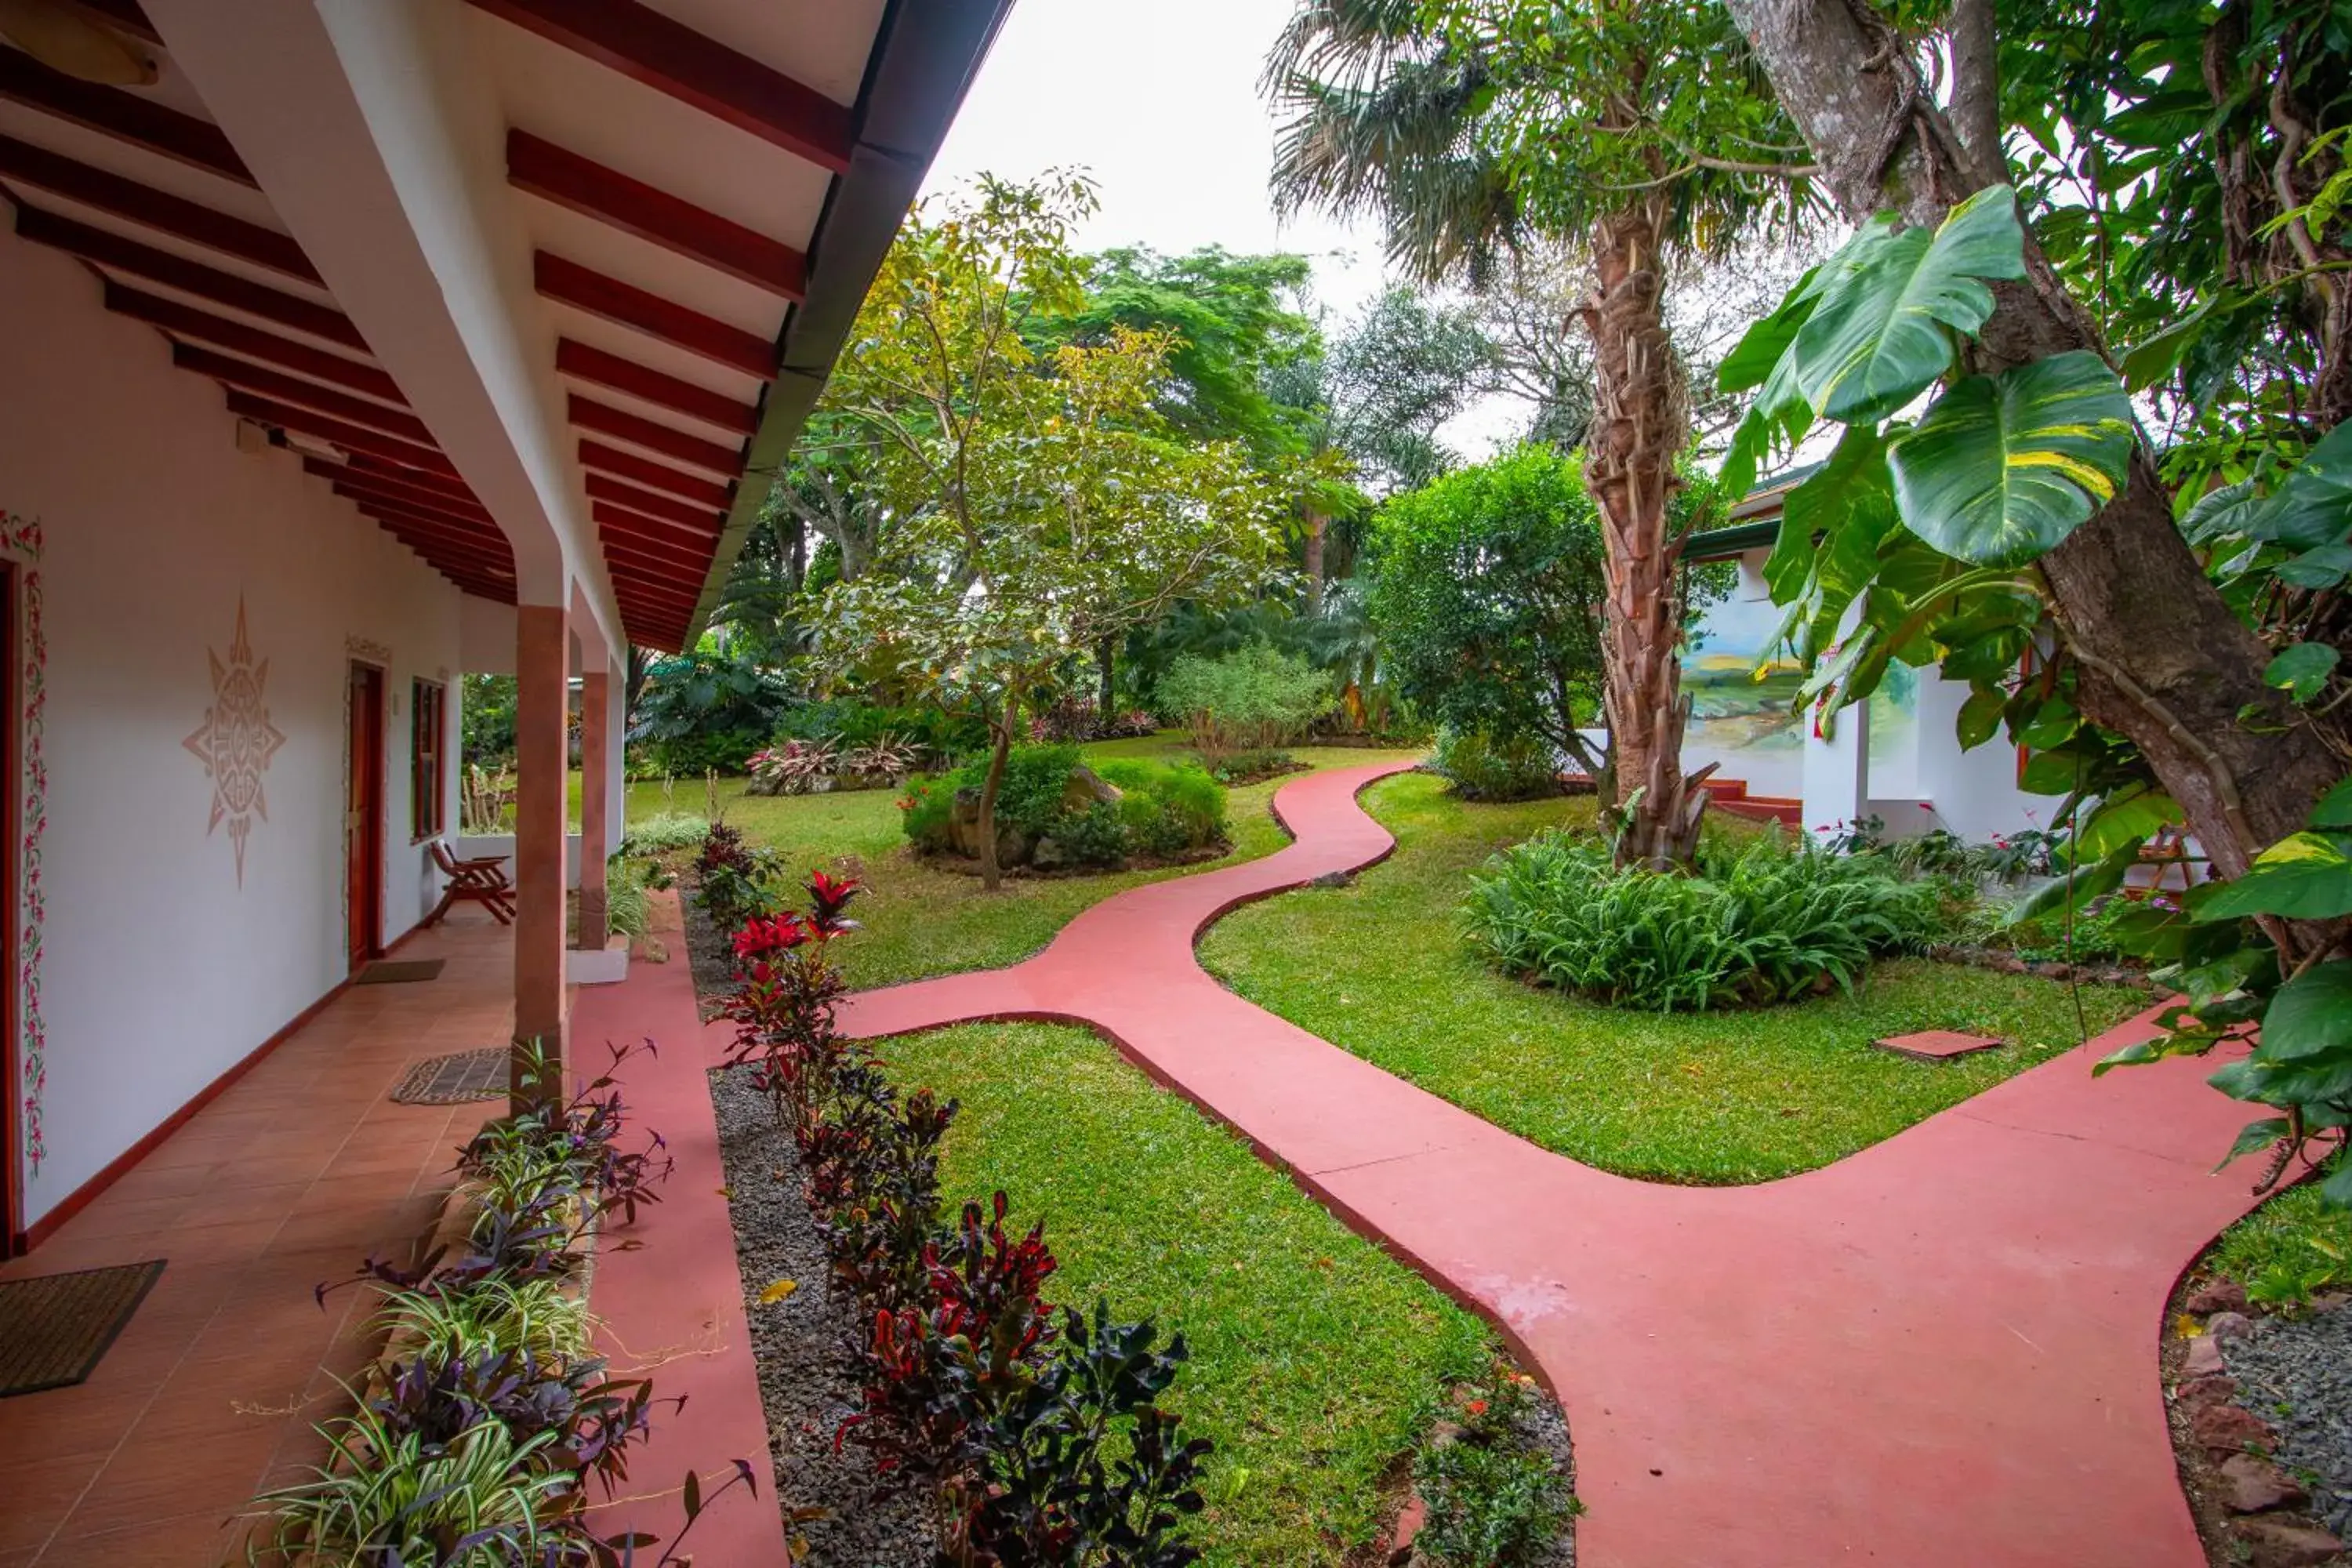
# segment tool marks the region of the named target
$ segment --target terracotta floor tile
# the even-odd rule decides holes
[[[258,1426],[249,1430],[194,1442],[170,1436],[128,1441],[101,1471],[59,1531],[59,1540],[118,1531],[129,1526],[189,1517],[192,1500],[220,1499],[219,1511],[209,1516],[217,1522],[243,1507],[252,1495],[278,1439],[276,1431]]]
[[[41,1568],[216,1568],[236,1552],[245,1526],[207,1511],[60,1538],[38,1561]]]
[[[105,1457],[75,1455],[27,1458],[11,1467],[5,1479],[5,1507],[0,1507],[0,1550],[16,1551],[39,1548],[60,1525],[102,1468]]]

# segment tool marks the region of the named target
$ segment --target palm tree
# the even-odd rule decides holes
[[[1678,574],[1685,535],[1668,523],[1675,461],[1689,438],[1689,404],[1664,317],[1667,274],[1676,258],[1720,251],[1762,219],[1793,214],[1806,171],[1780,160],[1796,139],[1721,7],[1643,5],[1640,0],[1454,0],[1433,22],[1417,0],[1303,0],[1268,60],[1265,85],[1293,116],[1278,133],[1273,192],[1278,207],[1377,214],[1386,226],[1391,257],[1432,281],[1452,273],[1478,283],[1506,255],[1543,242],[1578,245],[1588,260],[1591,289],[1573,310],[1593,341],[1594,406],[1585,442],[1585,474],[1601,517],[1609,596],[1603,639],[1604,703],[1622,799],[1613,811],[1619,862],[1678,867],[1690,862],[1707,796],[1680,768],[1688,703],[1680,688]]]

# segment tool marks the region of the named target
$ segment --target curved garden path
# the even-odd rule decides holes
[[[971,1020],[1042,1019],[1090,1025],[1156,1077],[1233,1127],[1350,1223],[1501,1325],[1566,1406],[1587,1515],[1578,1528],[1581,1568],[1812,1568],[1849,1562],[1924,1568],[2200,1568],[2205,1560],[2177,1481],[2154,1353],[2168,1291],[2201,1246],[2252,1204],[2242,1174],[2208,1172],[2246,1116],[2184,1060],[2091,1080],[2089,1063],[2146,1026],[2134,1022],[1828,1168],[1758,1186],[1701,1189],[1637,1183],[1584,1166],[1513,1136],[1228,993],[1194,962],[1195,935],[1235,904],[1383,858],[1393,840],[1356,805],[1357,792],[1402,763],[1323,772],[1283,788],[1275,806],[1297,842],[1265,859],[1135,889],[1093,907],[1025,963],[860,994],[845,1003],[845,1026],[873,1037]],[[1429,1028],[1448,1027],[1444,996],[1431,996]]]

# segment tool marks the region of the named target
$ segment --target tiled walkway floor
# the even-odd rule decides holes
[[[315,1302],[313,1286],[349,1275],[365,1255],[409,1248],[436,1215],[457,1145],[499,1102],[439,1107],[396,1105],[385,1097],[412,1058],[499,1043],[511,1033],[511,942],[488,918],[461,915],[403,945],[400,957],[448,960],[435,982],[352,987],[29,1256],[0,1266],[0,1279],[157,1258],[169,1260],[159,1281],[87,1384],[0,1402],[0,1568],[215,1568],[236,1540],[230,1520],[258,1487],[293,1477],[320,1452],[310,1425],[332,1410],[336,1376],[350,1377],[369,1357],[363,1292],[349,1289]]]

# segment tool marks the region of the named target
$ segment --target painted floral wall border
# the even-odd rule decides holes
[[[20,826],[18,995],[22,1057],[21,1108],[25,1156],[30,1173],[37,1174],[47,1155],[41,1110],[46,1080],[46,1036],[41,1009],[40,974],[45,910],[41,854],[46,826],[47,773],[43,747],[46,694],[46,647],[40,562],[43,545],[41,523],[0,509],[0,553],[25,562],[20,605],[25,628],[22,665],[23,817]]]

